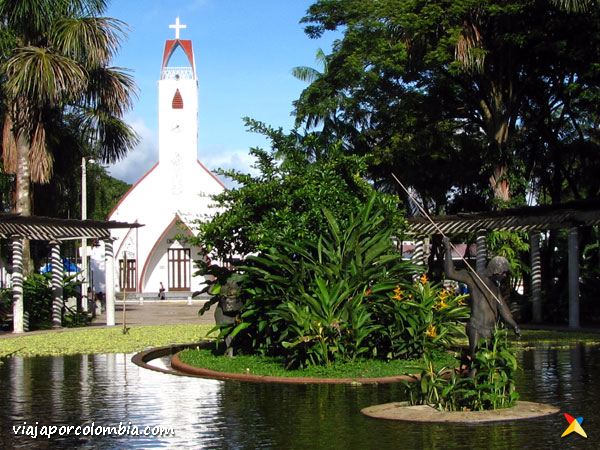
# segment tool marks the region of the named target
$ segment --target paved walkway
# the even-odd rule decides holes
[[[204,303],[195,301],[189,306],[186,301],[165,301],[145,302],[141,306],[137,300],[126,304],[125,311],[125,321],[127,326],[164,325],[189,324],[215,324],[214,314],[215,304],[211,309],[201,316],[197,315],[203,304]],[[123,306],[121,302],[117,302],[115,309],[115,326],[122,326],[123,322]],[[106,313],[102,313],[92,322],[91,327],[106,327]],[[27,335],[49,333],[66,330],[66,328],[48,330],[39,330],[25,333],[21,336]],[[0,331],[0,339],[17,336],[11,332]]]
[[[173,301],[153,302],[145,302],[141,306],[138,301],[132,301],[125,304],[125,321],[128,326],[153,325],[178,324],[215,324],[214,313],[214,307],[200,317],[197,312],[202,308],[202,303],[196,302],[189,306],[186,301],[178,302]],[[123,306],[119,301],[115,308],[115,325],[123,325]],[[92,325],[95,326],[106,326],[106,314],[104,313],[96,318]]]

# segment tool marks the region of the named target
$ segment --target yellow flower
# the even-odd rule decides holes
[[[419,280],[421,283],[422,284],[426,284],[428,281],[428,279],[425,273],[423,273],[419,279]]]
[[[402,293],[400,286],[397,286],[394,290],[394,295],[392,298],[398,301],[402,301],[403,300]]]
[[[440,302],[436,303],[433,308],[433,309],[437,310],[445,308],[447,305],[444,300],[445,299],[440,299]]]
[[[425,332],[426,335],[431,337],[432,338],[438,337],[437,336],[437,335],[435,327],[431,324],[430,324],[428,328]]]
[[[444,301],[447,297],[449,293],[447,293],[449,292],[445,289],[438,294],[439,299],[442,301]]]

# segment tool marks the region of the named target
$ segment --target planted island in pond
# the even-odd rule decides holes
[[[437,373],[444,370],[449,380],[455,377],[454,370],[461,361],[455,360],[436,366],[433,362],[437,355],[456,350],[466,342],[465,326],[469,313],[465,295],[431,281],[422,273],[423,267],[403,259],[394,239],[402,235],[404,221],[398,219],[398,207],[389,198],[372,192],[359,207],[348,207],[347,216],[321,208],[324,225],[317,236],[297,234],[290,240],[284,236],[265,240],[251,255],[240,261],[230,260],[230,267],[204,264],[200,274],[213,276],[206,291],[214,296],[200,311],[205,313],[213,304],[218,303],[217,312],[224,320],[215,327],[219,340],[226,342],[230,355],[260,355],[275,359],[283,371],[320,367],[329,367],[369,360],[387,363],[403,361],[413,374],[425,365]],[[406,369],[393,375],[408,373]],[[487,408],[490,402],[481,402]]]

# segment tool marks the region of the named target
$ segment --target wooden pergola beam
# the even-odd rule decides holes
[[[13,268],[11,276],[13,293],[13,333],[24,333],[23,282],[23,239],[47,241],[52,244],[53,280],[53,311],[52,322],[54,327],[60,326],[60,310],[62,310],[62,284],[58,286],[60,280],[57,265],[62,272],[62,264],[59,247],[60,241],[84,239],[83,238],[104,240],[107,244],[105,248],[105,258],[109,263],[113,261],[111,229],[124,228],[135,228],[143,226],[142,224],[111,221],[97,221],[53,218],[34,216],[22,216],[18,214],[0,214],[0,238],[11,240],[12,246]],[[114,263],[106,265],[106,273],[107,325],[114,325]]]
[[[479,270],[483,263],[484,253],[478,250],[484,241],[483,234],[492,231],[520,231],[530,233],[532,274],[533,318],[535,322],[541,321],[541,272],[539,250],[539,233],[547,230],[568,228],[569,246],[568,254],[569,260],[569,327],[578,328],[580,324],[579,299],[579,250],[577,246],[578,228],[582,226],[600,226],[600,199],[588,199],[556,205],[546,205],[523,207],[491,212],[463,213],[452,215],[432,217],[433,225],[427,217],[415,217],[407,219],[409,228],[406,234],[418,236],[439,234],[441,232],[447,235],[467,233],[477,233],[478,251],[477,265]]]

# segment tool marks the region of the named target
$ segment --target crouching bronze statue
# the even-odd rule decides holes
[[[517,336],[520,336],[520,330],[502,296],[500,286],[508,281],[510,267],[506,258],[498,256],[491,259],[484,271],[475,273],[465,270],[456,270],[453,264],[450,243],[448,238],[444,238],[445,254],[444,267],[447,278],[466,284],[470,292],[471,315],[466,327],[467,334],[469,338],[470,356],[474,357],[480,338],[488,339],[492,337],[497,323],[500,317],[508,328],[513,329]]]

